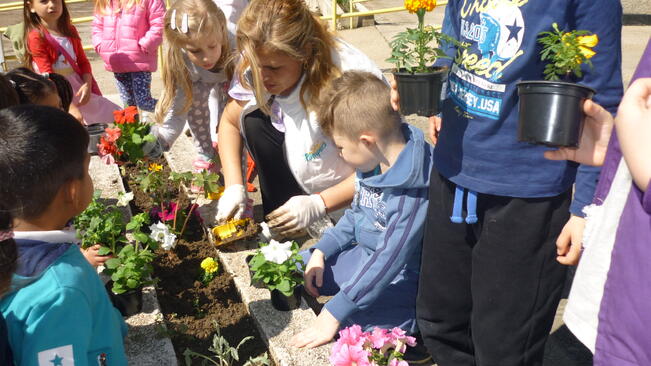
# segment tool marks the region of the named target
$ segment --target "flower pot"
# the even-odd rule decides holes
[[[114,282],[108,281],[105,286],[113,305],[119,310],[123,317],[128,317],[140,313],[142,310],[143,305],[142,294],[142,287],[119,294],[113,293],[111,289]]]
[[[557,147],[578,147],[579,142],[582,131],[584,118],[583,105],[586,99],[591,99],[595,93],[593,89],[573,83],[544,81],[524,81],[517,84],[520,99],[519,107],[518,141]]]
[[[87,131],[89,135],[89,144],[87,150],[89,154],[97,154],[98,150],[98,146],[100,138],[104,133],[107,125],[102,123],[98,123],[92,125],[86,126]]]
[[[435,115],[439,113],[439,109],[442,86],[448,72],[448,68],[434,68],[431,73],[419,73],[411,74],[401,69],[393,74],[397,84],[398,91],[400,98],[400,113],[403,115],[415,114],[427,117]]]
[[[277,290],[271,291],[271,301],[273,306],[276,310],[283,311],[288,311],[293,310],[299,308],[301,303],[300,291],[300,285],[294,289],[294,293],[290,296],[286,296],[281,292]]]
[[[253,279],[254,272],[252,272],[249,266],[250,280],[250,285],[251,287],[260,288],[264,288],[266,287],[262,281]],[[255,255],[248,255],[245,260],[247,264],[248,266],[250,261],[254,256]]]

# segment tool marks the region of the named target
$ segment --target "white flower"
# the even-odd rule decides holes
[[[134,200],[134,196],[133,192],[129,192],[124,194],[120,193],[118,196],[117,206],[121,206],[123,207],[128,205],[130,201]]]
[[[288,241],[280,244],[277,240],[271,240],[269,245],[265,246],[260,249],[264,256],[266,261],[272,262],[277,264],[281,264],[287,260],[292,254],[292,242]]]
[[[159,221],[157,224],[152,224],[150,227],[151,232],[150,237],[160,243],[161,243],[161,247],[165,250],[169,250],[175,246],[176,235],[170,232],[169,227],[165,224]]]
[[[261,222],[259,225],[261,229],[261,235],[260,233],[261,239],[261,241],[268,241],[272,239],[272,234],[268,225],[266,222]]]

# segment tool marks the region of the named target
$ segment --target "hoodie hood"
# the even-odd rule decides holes
[[[427,188],[433,163],[432,156],[433,147],[425,141],[423,132],[418,128],[403,122],[401,129],[405,138],[406,144],[393,165],[385,173],[368,177],[369,173],[363,174],[358,172],[358,177],[363,180],[366,186],[380,188]]]
[[[73,244],[69,243],[49,243],[44,241],[27,239],[17,239],[16,242],[18,254],[18,263],[15,280],[12,287],[16,289],[24,287],[35,281],[46,269],[66,252]]]

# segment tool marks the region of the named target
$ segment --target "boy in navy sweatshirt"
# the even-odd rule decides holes
[[[418,129],[403,123],[398,113],[393,110],[389,101],[389,87],[371,73],[347,72],[332,82],[324,93],[318,117],[322,130],[332,137],[344,160],[356,169],[356,191],[352,205],[334,228],[327,230],[320,241],[304,255],[307,264],[304,275],[306,291],[314,296],[324,295],[333,296],[325,305],[314,324],[293,338],[292,343],[298,347],[313,347],[330,341],[340,327],[358,324],[366,331],[375,326],[386,328],[400,327],[409,334],[416,333],[415,306],[423,231],[428,201],[429,176],[432,164],[432,147],[424,141],[423,133]]]
[[[543,158],[544,147],[517,142],[518,100],[516,84],[522,80],[541,80],[545,64],[540,59],[539,32],[551,30],[553,22],[566,30],[588,30],[598,35],[600,42],[594,49],[593,68],[585,67],[583,77],[576,81],[598,91],[594,100],[613,113],[622,95],[621,68],[621,6],[619,0],[450,0],[447,5],[443,32],[470,46],[463,49],[449,49],[447,53],[452,59],[446,98],[443,105],[434,155],[434,167],[430,181],[430,203],[422,253],[422,266],[417,304],[418,324],[426,346],[439,366],[541,365],[545,341],[552,325],[565,277],[565,264],[574,264],[579,255],[584,222],[582,208],[591,202],[599,169],[568,162],[549,161]]]

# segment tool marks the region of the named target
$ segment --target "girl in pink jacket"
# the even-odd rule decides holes
[[[165,6],[163,0],[97,0],[92,30],[92,40],[96,51],[103,59],[106,70],[114,73],[120,96],[125,106],[137,106],[142,110],[153,112],[157,101],[152,98],[150,90],[151,80],[151,73],[157,70],[157,48],[162,43],[163,20],[165,12]]]

